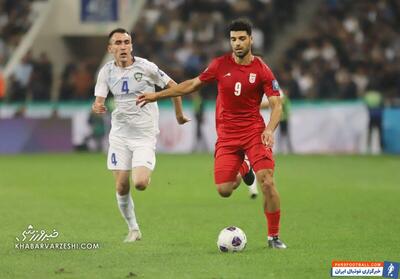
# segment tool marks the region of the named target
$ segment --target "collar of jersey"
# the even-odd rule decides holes
[[[253,64],[255,60],[255,56],[253,54],[252,61],[248,64],[244,64],[246,65],[240,64],[238,64],[234,59],[233,54],[234,56],[233,51],[230,56],[230,58],[231,62],[235,64],[236,65],[243,67],[249,67]]]
[[[130,65],[126,67],[121,67],[116,64],[116,61],[114,61],[114,66],[118,68],[125,69],[132,69],[134,67],[136,60],[134,56],[132,56],[133,63]]]

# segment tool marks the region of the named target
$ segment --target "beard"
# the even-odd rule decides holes
[[[235,52],[235,54],[238,58],[242,59],[243,58],[249,53],[249,49],[243,49],[243,51],[241,53]]]

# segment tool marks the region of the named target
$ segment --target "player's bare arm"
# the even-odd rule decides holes
[[[156,100],[172,97],[176,97],[186,95],[194,92],[198,90],[202,86],[202,82],[200,80],[198,76],[196,78],[184,81],[180,83],[175,86],[171,87],[156,93],[145,92],[137,98],[136,104],[142,107],[148,103],[158,101]]]
[[[268,147],[272,148],[274,143],[274,132],[278,125],[281,118],[282,110],[281,98],[278,96],[270,96],[272,97],[268,97],[268,99],[269,105],[271,109],[270,120],[267,126],[262,135],[262,143]]]
[[[260,105],[260,109],[269,109],[271,107],[268,99],[263,99]],[[283,91],[280,88],[280,95],[281,101],[283,101],[284,95]]]
[[[182,125],[190,121],[190,119],[186,117],[183,113],[183,110],[182,101],[181,97],[174,97],[173,99],[172,97],[173,104],[174,102],[175,113],[178,124]],[[170,80],[167,85],[167,86],[165,87],[170,88],[177,85],[176,81]]]
[[[93,104],[92,105],[92,111],[97,114],[104,114],[107,110],[104,104],[105,103],[105,99],[106,98],[97,96]]]
[[[270,108],[270,105],[268,100],[263,100],[260,105],[260,109],[266,109]]]

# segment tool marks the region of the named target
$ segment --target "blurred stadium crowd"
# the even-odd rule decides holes
[[[317,17],[313,19],[312,28],[307,36],[296,41],[286,54],[279,70],[279,78],[283,83],[289,81],[291,98],[324,99],[355,99],[363,96],[367,90],[375,90],[382,93],[387,102],[394,102],[400,95],[400,1],[383,0],[371,1],[358,1],[330,0],[320,7]]]
[[[388,104],[394,104],[400,100],[400,2],[396,0],[379,0],[373,1],[353,0],[326,0],[321,2],[318,13],[312,20],[308,33],[299,35],[273,69],[282,86],[288,90],[292,99],[359,99],[370,89],[380,93]],[[230,47],[227,39],[226,26],[231,19],[243,16],[250,18],[254,24],[254,52],[261,55],[267,53],[275,39],[281,35],[281,30],[296,19],[296,9],[303,1],[279,0],[227,0],[223,1],[209,0],[200,1],[192,0],[153,0],[148,1],[133,31],[134,54],[151,60],[178,82],[196,75],[204,69],[213,57],[229,51]],[[42,101],[49,100],[52,83],[52,62],[44,52],[35,58],[29,53],[23,59],[8,83],[9,101],[21,101],[25,100]],[[5,64],[21,37],[32,22],[29,15],[31,1],[0,0],[0,70]],[[56,99],[63,100],[86,100],[92,98],[99,58],[95,59],[88,57],[86,61],[72,62],[66,65]],[[205,97],[214,98],[214,89],[206,88]]]
[[[0,66],[4,66],[13,51],[17,46],[20,42],[21,38],[28,30],[33,20],[31,17],[31,0],[21,0],[17,1],[11,0],[0,0]]]
[[[254,51],[259,54],[265,53],[279,31],[286,24],[293,20],[295,8],[301,1],[282,0],[276,1],[266,0],[240,1],[198,1],[194,0],[178,1],[150,1],[144,13],[133,31],[135,52],[153,61],[178,81],[197,76],[214,57],[230,51],[227,29],[227,22],[239,17],[247,17],[251,19],[254,25],[253,31],[254,45]]]

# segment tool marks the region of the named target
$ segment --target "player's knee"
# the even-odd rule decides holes
[[[265,179],[262,184],[263,189],[267,191],[271,190],[274,186],[274,183],[272,179]]]
[[[232,187],[222,186],[217,186],[217,190],[220,196],[226,198],[230,196],[231,196],[233,189],[232,191]]]
[[[272,191],[273,190],[275,186],[273,178],[273,174],[272,171],[269,171],[263,174],[261,178],[261,187],[264,193],[268,193]]]
[[[268,176],[266,176],[262,182],[261,185],[264,193],[268,193],[272,192],[275,186],[274,182],[272,177]]]
[[[137,179],[134,184],[136,189],[140,191],[142,191],[146,189],[149,183],[149,179],[147,178],[143,179]]]
[[[135,184],[135,188],[140,191],[144,191],[146,189],[147,185],[142,183],[137,183],[139,184]]]
[[[226,198],[231,196],[232,192],[233,191],[218,190],[220,196]]]
[[[117,182],[116,185],[116,190],[119,195],[125,195],[129,193],[129,189],[130,189],[129,183],[123,182]]]

